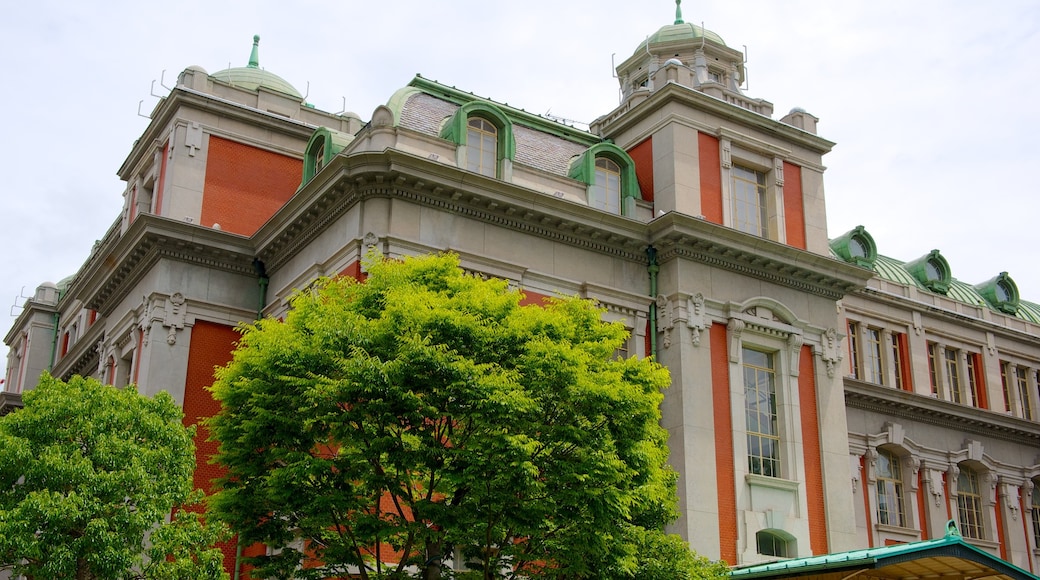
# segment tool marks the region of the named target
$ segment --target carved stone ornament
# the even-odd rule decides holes
[[[860,492],[860,486],[862,466],[860,457],[854,454],[850,454],[850,469],[853,493],[856,494]]]
[[[663,333],[662,344],[663,348],[669,348],[671,344],[671,332],[674,327],[674,316],[672,302],[662,295],[658,295],[656,299],[657,311],[657,324],[658,332]]]
[[[692,344],[699,347],[701,333],[706,327],[704,312],[704,296],[700,293],[697,294],[689,298],[687,307],[688,311],[688,317],[687,324],[691,331]]]
[[[776,186],[780,187],[784,187],[784,169],[783,160],[780,157],[774,158],[774,170],[775,182]]]
[[[866,476],[868,483],[872,484],[876,483],[877,463],[879,454],[875,448],[868,448],[864,454],[866,469]]]
[[[843,358],[840,339],[837,332],[834,328],[829,328],[822,337],[821,352],[820,356],[825,365],[828,378],[834,378],[836,368]]]
[[[727,139],[723,139],[721,143],[721,164],[724,169],[729,169],[732,167],[731,150],[731,142]]]
[[[727,325],[730,337],[729,354],[730,362],[735,363],[740,362],[741,350],[741,335],[746,325],[744,321],[736,318],[731,318]]]
[[[1018,517],[1020,501],[1020,490],[1019,486],[1007,483],[1002,483],[999,487],[1001,496],[1003,500],[1002,504],[1006,505],[1011,519],[1017,521]]]
[[[787,343],[789,351],[790,361],[790,376],[794,377],[798,377],[800,372],[800,361],[801,349],[803,345],[803,337],[799,334],[793,333],[788,335]]]
[[[165,314],[162,325],[168,329],[167,339],[167,344],[172,345],[176,344],[177,337],[176,330],[183,330],[185,324],[186,316],[185,297],[179,292],[172,295],[166,302]]]

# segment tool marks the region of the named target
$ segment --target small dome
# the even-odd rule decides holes
[[[258,57],[258,50],[259,36],[255,35],[251,56],[247,67],[230,68],[216,72],[210,75],[213,79],[238,87],[254,91],[261,87],[288,95],[301,100],[303,99],[302,94],[289,83],[275,74],[259,68]]]

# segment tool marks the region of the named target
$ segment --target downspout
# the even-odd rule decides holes
[[[259,258],[254,258],[253,264],[258,280],[258,302],[256,320],[259,321],[263,316],[263,310],[266,304],[266,298],[269,281],[264,264]]]
[[[55,304],[56,309],[53,316],[54,322],[54,326],[51,353],[48,368],[48,373],[52,372],[56,361],[57,345],[59,337],[60,310],[56,307],[61,303],[62,294],[59,289],[57,300]]]
[[[649,308],[649,326],[651,350],[651,355],[657,360],[657,334],[656,323],[657,309],[656,302],[659,267],[656,257],[656,249],[652,246],[648,246],[647,250],[648,262],[648,271],[650,283],[650,292],[651,300]]]

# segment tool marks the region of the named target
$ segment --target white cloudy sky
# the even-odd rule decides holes
[[[183,0],[175,2],[41,0],[6,7],[0,25],[0,110],[4,111],[0,157],[0,334],[8,330],[22,293],[75,272],[121,209],[123,185],[114,174],[148,121],[137,114],[152,110],[163,70],[168,87],[189,64],[213,71],[246,64],[253,34],[261,34],[260,64],[296,85],[318,109],[356,111],[364,119],[416,73],[533,112],[588,122],[618,104],[617,81],[612,77],[611,54],[621,63],[647,35],[674,19],[673,0],[381,1],[250,1]],[[874,236],[882,253],[905,261],[941,249],[957,278],[976,284],[1008,270],[1025,298],[1040,302],[1040,275],[1034,255],[1038,231],[1040,136],[1040,4],[1034,0],[969,1],[961,0],[686,0],[683,17],[719,33],[732,47],[748,47],[749,95],[773,101],[777,118],[797,105],[820,117],[819,134],[838,143],[825,159],[829,230],[832,238],[862,223]]]

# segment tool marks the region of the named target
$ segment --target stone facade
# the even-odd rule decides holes
[[[774,121],[771,103],[741,93],[742,57],[714,34],[679,20],[643,42],[618,70],[625,100],[582,131],[418,77],[375,110],[368,121],[311,109],[278,78],[188,68],[159,105],[119,171],[126,184],[124,210],[72,280],[40,287],[4,339],[10,348],[5,397],[31,389],[43,369],[63,378],[82,373],[116,385],[136,383],[145,394],[167,389],[183,404],[189,423],[215,411],[207,391],[213,367],[228,360],[236,324],[286,313],[291,295],[320,276],[361,274],[361,257],[373,248],[391,257],[439,251],[456,252],[467,271],[505,279],[532,297],[561,294],[591,297],[632,330],[626,354],[657,357],[674,379],[661,410],[679,480],[680,518],[673,526],[699,553],[739,565],[943,536],[946,519],[966,518],[975,544],[1030,571],[1038,565],[1032,489],[1040,476],[1039,326],[1024,311],[1007,312],[952,297],[883,271],[827,238],[822,158],[834,144],[815,134],[816,118],[801,110]],[[206,488],[211,469],[201,456],[197,484]]]

